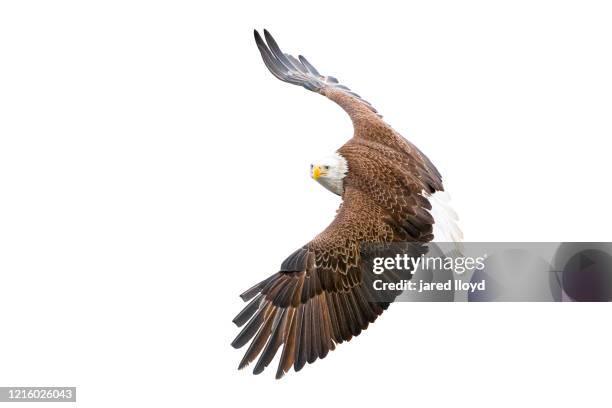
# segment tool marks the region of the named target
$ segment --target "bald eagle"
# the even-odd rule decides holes
[[[389,302],[371,302],[366,297],[361,268],[360,248],[363,244],[398,242],[460,241],[463,236],[456,223],[457,215],[449,208],[440,173],[426,156],[387,124],[372,105],[331,76],[323,76],[303,55],[296,58],[283,52],[268,31],[264,30],[265,42],[255,29],[255,41],[265,64],[272,74],[282,81],[301,86],[328,98],[344,109],[352,121],[354,132],[353,137],[331,155],[311,164],[311,177],[330,191],[342,197],[342,203],[330,225],[308,243],[294,252],[281,264],[280,271],[245,291],[240,297],[249,304],[232,320],[236,325],[243,328],[231,345],[237,349],[251,342],[239,366],[243,368],[260,356],[254,368],[255,375],[261,373],[283,346],[275,378],[280,378],[293,366],[296,371],[320,358],[324,358],[335,346],[360,334],[389,306]]]

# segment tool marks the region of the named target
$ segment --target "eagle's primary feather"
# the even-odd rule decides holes
[[[323,76],[302,55],[297,58],[283,52],[269,33],[264,29],[265,41],[255,30],[255,40],[265,64],[278,79],[321,94],[334,101],[346,111],[353,122],[354,136],[336,151],[348,163],[348,171],[343,180],[342,203],[333,222],[311,241],[293,253],[282,263],[280,271],[243,293],[242,298],[250,302],[234,320],[237,326],[245,326],[232,343],[237,349],[251,342],[239,366],[244,367],[259,357],[254,369],[256,375],[265,369],[282,346],[282,350],[276,375],[279,379],[293,366],[297,372],[306,364],[325,357],[338,344],[349,340],[367,328],[389,305],[388,301],[372,301],[366,295],[365,283],[361,271],[360,247],[365,243],[410,242],[427,242],[433,239],[437,213],[446,216],[449,211],[432,209],[437,203],[436,193],[443,191],[441,175],[426,156],[389,126],[369,103],[331,76]],[[448,235],[454,239],[461,239],[451,211],[451,218],[443,221],[444,226],[453,229]]]

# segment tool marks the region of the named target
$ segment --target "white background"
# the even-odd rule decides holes
[[[275,382],[275,364],[258,377],[235,369],[243,353],[229,346],[237,331],[230,319],[243,307],[237,294],[276,271],[283,259],[329,224],[340,200],[308,178],[309,161],[331,153],[351,136],[351,124],[341,109],[320,96],[276,80],[264,67],[251,35],[253,28],[269,28],[286,51],[305,54],[323,73],[334,75],[369,100],[399,132],[419,146],[442,171],[468,241],[610,241],[610,141],[612,134],[612,11],[607,1],[525,1],[441,1],[389,3],[286,2],[213,5],[209,2],[111,1],[2,1],[0,14],[0,386],[77,385],[79,406],[396,406],[577,406],[609,403],[610,307],[602,304],[397,304],[360,336],[313,365]]]

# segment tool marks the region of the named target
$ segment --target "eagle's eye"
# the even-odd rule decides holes
[[[329,167],[331,166],[326,165],[324,166],[323,166],[325,170],[329,170]]]

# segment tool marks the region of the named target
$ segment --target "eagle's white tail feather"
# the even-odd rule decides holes
[[[456,212],[450,207],[450,197],[448,193],[440,191],[429,196],[429,200],[432,206],[431,214],[434,219],[433,231],[434,241],[441,242],[461,242],[463,239],[463,234],[458,225],[458,217]]]

